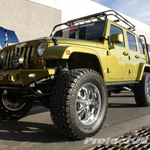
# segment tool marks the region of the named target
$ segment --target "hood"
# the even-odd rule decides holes
[[[104,48],[104,44],[98,40],[80,40],[74,39],[60,38],[56,38],[56,39],[58,43],[58,45],[65,45],[72,46],[70,45],[75,46],[79,46],[88,47],[92,47],[96,48],[99,47]],[[53,43],[52,38],[46,38],[45,40],[49,43],[54,44],[54,41]]]

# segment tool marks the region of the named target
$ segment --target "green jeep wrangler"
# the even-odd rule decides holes
[[[21,117],[27,114],[34,104],[42,105],[50,109],[52,119],[57,129],[67,136],[77,139],[82,139],[96,134],[102,126],[106,115],[108,103],[107,93],[110,91],[121,91],[124,87],[133,88],[136,102],[138,106],[150,106],[150,70],[149,59],[146,40],[144,36],[139,36],[134,33],[135,26],[115,11],[111,10],[99,13],[76,19],[55,26],[50,37],[30,41],[17,44],[4,48],[0,56],[1,57],[0,64],[0,117],[6,119]],[[54,32],[57,27],[59,29]]]

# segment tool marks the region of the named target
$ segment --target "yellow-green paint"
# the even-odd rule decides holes
[[[112,43],[119,44],[117,43],[122,43],[123,41],[123,34],[113,34],[112,33],[111,38]]]

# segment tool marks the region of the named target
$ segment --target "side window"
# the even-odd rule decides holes
[[[135,38],[135,36],[127,32],[128,41],[129,47],[129,49],[136,51],[137,51],[136,43]]]
[[[123,30],[121,28],[114,26],[116,25],[111,25],[110,30],[110,35],[115,34],[119,34],[119,33],[123,34]],[[119,46],[125,47],[124,40],[123,43],[115,44]]]
[[[3,49],[5,46],[6,38],[5,34],[5,30],[2,28],[0,28],[0,44]]]
[[[138,39],[138,43],[139,49],[141,54],[145,54],[144,47],[143,43],[141,39],[137,38]]]

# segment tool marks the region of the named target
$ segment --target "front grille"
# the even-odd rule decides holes
[[[24,47],[12,49],[6,52],[4,59],[4,62],[3,67],[7,69],[11,69],[10,62],[11,59],[13,55],[17,53],[23,56],[24,58],[24,67],[23,65],[24,68],[28,67],[30,63],[30,59],[33,48],[33,46],[27,47],[28,46]]]

